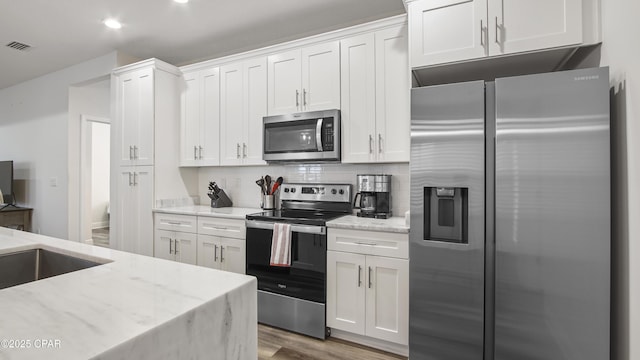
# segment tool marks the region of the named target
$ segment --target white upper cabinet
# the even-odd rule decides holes
[[[553,48],[573,46],[596,41],[598,37],[593,30],[597,11],[594,0],[552,0],[530,1],[506,0],[405,0],[408,7],[410,34],[411,68],[415,68],[474,59]],[[584,12],[584,5],[589,10]]]
[[[341,91],[343,138],[342,161],[348,163],[391,162],[409,162],[410,124],[410,76],[408,64],[407,41],[407,26],[399,26],[346,39],[341,41]]]
[[[154,68],[147,67],[142,69],[115,75],[116,89],[116,119],[119,147],[119,166],[142,165],[153,165],[154,157],[154,138],[148,134],[154,134]]]
[[[209,166],[220,165],[220,152],[218,142],[218,135],[220,119],[220,81],[219,70],[218,67],[184,74],[181,98],[181,143],[180,166]]]
[[[266,164],[262,159],[262,119],[266,114],[266,102],[267,98],[266,87],[266,61],[265,57],[261,57],[223,66],[220,69],[220,130],[219,134],[221,154],[220,165],[253,165]]]
[[[299,112],[340,108],[340,48],[338,41],[316,45],[268,56],[268,115],[275,115]]]

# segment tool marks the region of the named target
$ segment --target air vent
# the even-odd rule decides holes
[[[26,44],[14,41],[11,42],[6,45],[6,46],[13,49],[21,51],[28,51],[31,47],[31,46]]]

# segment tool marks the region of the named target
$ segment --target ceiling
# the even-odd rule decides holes
[[[402,0],[191,0],[186,4],[178,4],[171,0],[20,0],[0,0],[0,89],[118,50],[125,54],[143,59],[154,57],[179,66],[308,36],[405,12]],[[102,20],[112,16],[122,23],[122,29],[114,30],[104,27]],[[32,46],[28,51],[20,51],[4,46],[14,41]]]

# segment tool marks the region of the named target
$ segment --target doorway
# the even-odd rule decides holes
[[[110,189],[110,119],[81,115],[81,167],[80,171],[81,190],[80,233],[85,242],[98,246],[109,247]]]

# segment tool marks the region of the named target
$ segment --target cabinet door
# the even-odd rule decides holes
[[[365,335],[365,291],[366,289],[365,256],[363,255],[341,252],[327,251],[327,326],[338,329],[362,335]]]
[[[168,231],[164,230],[156,230],[154,238],[154,257],[169,260],[174,260],[175,258],[173,252],[174,246],[173,241],[175,232]]]
[[[375,32],[376,72],[376,101],[375,105],[376,113],[376,126],[377,134],[375,138],[377,157],[378,161],[385,162],[408,162],[410,157],[410,78],[407,49],[408,44],[406,26]]]
[[[408,344],[408,311],[409,307],[408,266],[408,260],[371,256],[367,256],[366,263],[367,267],[366,324],[365,335],[401,344]]]
[[[117,77],[116,114],[116,125],[118,129],[119,155],[119,165],[125,166],[134,164],[133,146],[137,143],[137,139],[139,107],[138,99],[139,87],[139,80],[135,71],[130,73],[122,74]]]
[[[122,198],[128,205],[130,199],[136,202],[137,212],[135,216],[137,223],[136,253],[142,255],[153,256],[153,220],[154,194],[154,185],[153,166],[137,166],[135,170],[133,178],[133,186],[135,194],[132,198]]]
[[[267,92],[268,102],[268,115],[277,115],[297,112],[301,110],[301,53],[299,49],[287,52],[268,56],[268,88]]]
[[[245,274],[245,264],[246,260],[245,247],[245,241],[236,239],[221,237],[223,238],[219,238],[220,244],[220,269],[241,274]]]
[[[420,0],[409,3],[409,11],[411,62],[412,68],[457,61],[478,58],[486,56],[487,0]]]
[[[134,145],[134,161],[136,165],[153,165],[154,161],[154,146],[155,100],[154,69],[144,69],[137,72],[138,80],[138,93],[137,100],[139,104],[138,109],[138,115],[137,128],[135,133],[137,139]]]
[[[137,247],[138,226],[139,224],[138,219],[139,215],[137,195],[133,183],[133,179],[135,167],[119,167],[117,175],[117,191],[118,197],[114,214],[115,223],[117,224],[114,238],[112,240],[117,250],[136,253]]]
[[[245,136],[243,143],[243,163],[246,165],[262,165],[267,163],[262,159],[263,147],[263,136],[262,132],[263,122],[263,117],[267,115],[267,61],[265,57],[262,57],[246,61],[243,63],[244,80],[244,111],[245,111],[243,132]]]
[[[198,153],[201,166],[215,166],[220,164],[220,84],[219,67],[202,71],[201,104],[200,139]]]
[[[532,1],[502,0],[490,0],[488,10],[490,55],[505,54],[578,44],[582,42],[582,0],[554,0]]]
[[[302,95],[301,100],[302,110],[306,111],[310,111],[332,109],[340,109],[340,45],[338,41],[302,48],[301,55],[302,79]]]
[[[371,33],[346,39],[341,41],[341,93],[342,103],[341,116],[343,133],[342,152],[342,162],[349,163],[370,162],[375,158],[374,149],[375,119],[375,89],[376,85],[375,74],[375,45],[374,34]]]
[[[218,240],[219,238],[215,236],[198,234],[197,237],[197,265],[211,268],[216,269],[220,269],[220,263],[219,259],[220,255],[220,245]]]
[[[182,84],[181,95],[181,137],[180,166],[194,166],[198,164],[198,146],[200,146],[200,136],[201,82],[200,72],[184,73]]]
[[[220,67],[220,74],[220,141],[221,157],[220,161],[221,165],[237,165],[241,164],[242,148],[243,120],[244,111],[243,106],[243,73],[242,63]]]
[[[197,261],[196,257],[197,251],[197,235],[192,233],[187,233],[175,232],[174,235],[175,257],[176,261],[183,263],[191,264],[195,265]]]

